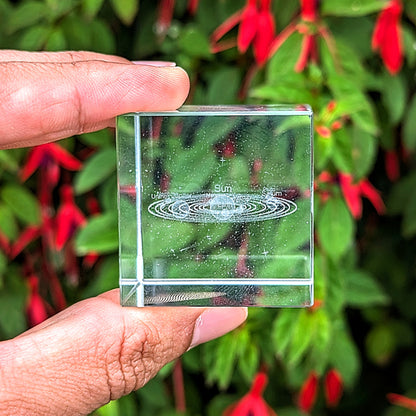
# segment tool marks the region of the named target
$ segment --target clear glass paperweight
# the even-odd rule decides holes
[[[177,111],[156,113],[131,113],[117,118],[121,304],[128,306],[169,305],[208,306],[263,306],[282,307],[309,306],[313,303],[312,134],[312,112],[308,106],[221,106],[203,107],[185,106]]]

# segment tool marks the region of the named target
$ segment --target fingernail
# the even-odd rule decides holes
[[[176,63],[175,62],[165,61],[130,61],[134,64],[138,65],[142,65],[158,67],[175,67],[176,65]]]
[[[189,349],[190,349],[200,344],[211,340],[221,336],[234,329],[244,322],[247,317],[247,308],[208,308],[200,315],[195,324],[192,340]]]

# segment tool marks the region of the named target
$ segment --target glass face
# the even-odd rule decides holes
[[[180,111],[161,113],[138,113],[119,116],[117,123],[117,143],[119,187],[120,272],[121,304],[132,306],[158,305],[221,306],[310,306],[313,300],[312,253],[312,113],[308,107],[261,106],[257,107],[199,107],[185,106]]]

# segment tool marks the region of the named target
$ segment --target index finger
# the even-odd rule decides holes
[[[185,101],[189,88],[189,81],[186,73],[181,68],[169,66],[165,67],[156,67],[145,65],[136,65],[121,58],[110,57],[106,60],[106,55],[85,53],[65,54],[54,55],[56,59],[51,61],[48,54],[38,54],[39,61],[29,60],[28,55],[15,55],[7,52],[0,61],[0,78],[2,87],[0,91],[0,147],[5,148],[31,146],[78,134],[97,130],[111,125],[114,117],[120,114],[135,111],[152,111],[173,110],[179,107]],[[7,54],[9,60],[3,60]]]

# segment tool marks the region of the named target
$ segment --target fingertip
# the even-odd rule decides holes
[[[188,75],[184,69],[180,67],[158,67],[146,65],[129,65],[122,68],[115,68],[115,71],[121,71],[115,79],[115,82],[112,84],[110,96],[115,105],[113,108],[116,113],[137,112],[173,111],[180,107],[184,102],[188,96],[190,83]]]
[[[248,313],[247,307],[232,307],[230,308],[208,308],[197,318],[194,329],[192,340],[189,349],[203,343],[219,337],[227,333],[241,325],[246,320]]]
[[[175,70],[176,75],[178,84],[179,85],[181,86],[180,91],[178,91],[182,93],[177,94],[176,98],[175,109],[179,108],[184,103],[188,96],[190,87],[190,82],[189,77],[186,71],[181,67],[176,66],[169,69],[174,70]]]
[[[182,68],[177,66],[175,67],[168,67],[158,68],[159,74],[159,82],[163,93],[158,96],[163,100],[155,104],[158,106],[157,110],[166,111],[176,110],[184,103],[188,95],[190,86],[189,78],[187,72]]]

